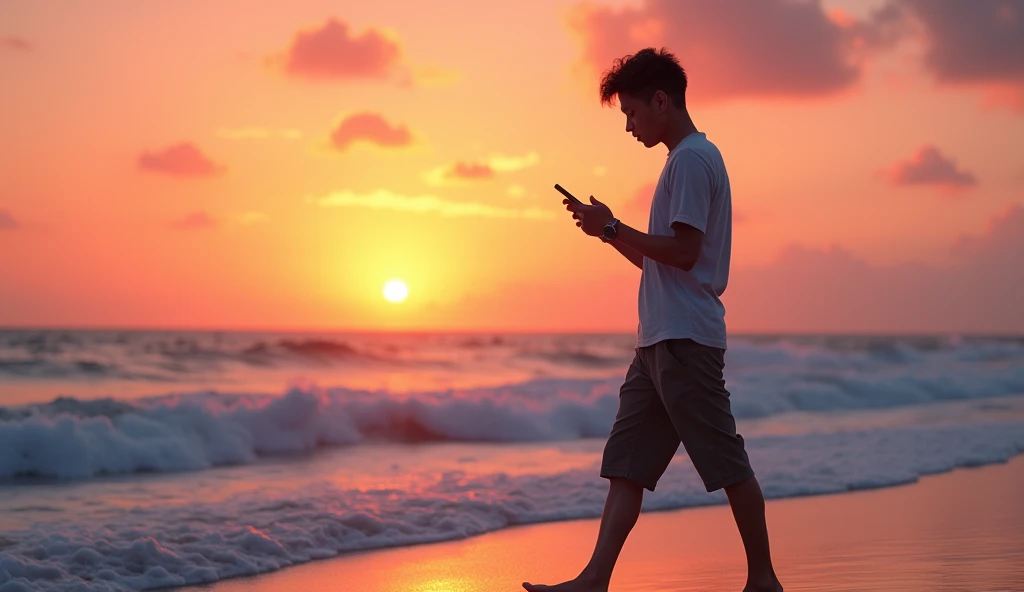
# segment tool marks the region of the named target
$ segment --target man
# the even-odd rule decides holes
[[[603,454],[601,476],[610,481],[593,558],[576,578],[555,586],[522,584],[529,591],[606,591],[619,553],[640,512],[644,488],[653,491],[681,441],[709,493],[724,487],[746,552],[748,573],[744,592],[782,592],[771,562],[763,496],[736,428],[723,378],[726,330],[721,296],[727,285],[731,245],[731,197],[729,180],[720,151],[695,126],[685,106],[686,74],[671,52],[649,48],[616,61],[600,82],[602,104],[610,104],[616,96],[626,119],[626,130],[648,149],[663,143],[669,152],[653,197],[647,234],[614,219],[611,209],[591,196],[589,206],[562,200],[585,234],[602,238],[642,271],[639,292],[639,323],[635,356],[621,386],[619,408]]]

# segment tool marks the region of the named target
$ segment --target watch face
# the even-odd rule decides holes
[[[615,237],[616,231],[615,227],[605,226],[603,229],[603,233],[606,238],[611,239]]]

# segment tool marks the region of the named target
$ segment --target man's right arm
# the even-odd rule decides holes
[[[644,257],[641,253],[617,239],[614,239],[609,242],[615,247],[615,249],[638,268],[643,270],[643,261]]]

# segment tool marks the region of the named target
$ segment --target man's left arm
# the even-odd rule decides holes
[[[692,270],[698,260],[709,214],[712,185],[710,172],[705,163],[698,154],[688,149],[673,156],[667,180],[670,191],[669,215],[673,236],[647,234],[619,223],[617,227],[616,238],[652,260],[687,271]]]
[[[692,269],[698,260],[704,233],[696,228],[685,223],[677,222],[672,224],[674,236],[648,234],[628,226],[620,222],[617,226],[615,239],[611,242],[619,241],[639,252],[644,256],[660,263],[688,271]]]

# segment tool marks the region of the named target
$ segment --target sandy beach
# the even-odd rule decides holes
[[[776,568],[788,591],[1024,591],[1024,455],[1004,464],[962,469],[927,477],[906,486],[822,496],[769,500],[768,511]],[[515,591],[523,580],[550,584],[572,577],[589,557],[599,523],[594,519],[516,527],[460,541],[349,555],[249,578],[240,578],[187,590],[304,592],[355,590],[362,592],[430,592]],[[642,514],[620,559],[611,589],[617,591],[740,591],[744,578],[742,547],[726,505]]]

